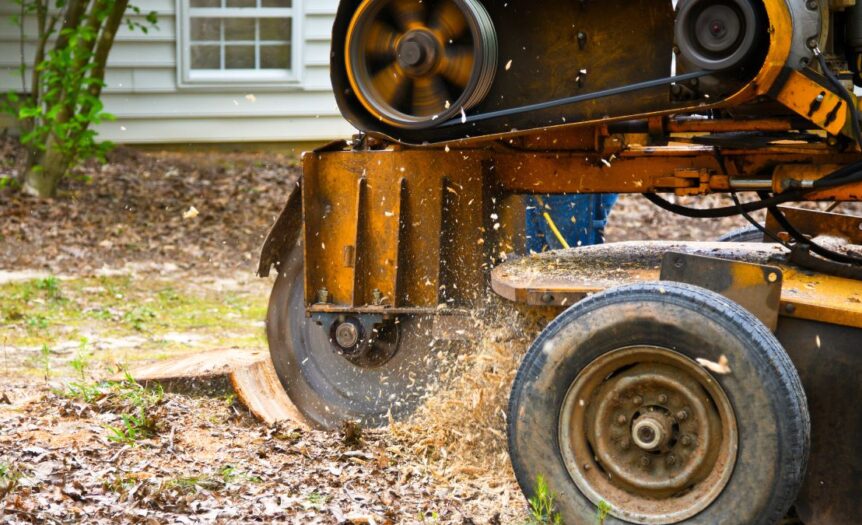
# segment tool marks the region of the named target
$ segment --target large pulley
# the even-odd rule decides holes
[[[400,128],[419,129],[431,127],[446,121],[479,104],[488,93],[496,74],[498,50],[497,37],[492,21],[485,7],[476,0],[365,0],[357,10],[350,25],[346,41],[346,68],[351,88],[365,109],[387,124]]]

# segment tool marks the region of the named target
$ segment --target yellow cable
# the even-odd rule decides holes
[[[536,196],[537,201],[542,208],[543,216],[557,239],[563,247],[565,249],[569,249],[570,247],[566,240],[563,236],[550,215],[545,209],[545,204],[543,200],[540,196]]]

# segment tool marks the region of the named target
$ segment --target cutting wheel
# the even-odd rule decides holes
[[[459,115],[480,103],[488,93],[496,73],[498,48],[496,32],[487,10],[476,0],[366,0],[358,9],[351,22],[346,42],[347,72],[353,92],[365,108],[381,120],[396,127],[416,129],[432,127]]]
[[[409,416],[422,402],[430,387],[437,383],[437,371],[442,359],[438,353],[448,349],[444,343],[433,341],[432,334],[433,318],[420,316],[403,316],[385,330],[380,350],[386,353],[386,358],[371,362],[357,362],[337,350],[328,328],[320,325],[305,314],[302,246],[297,244],[283,261],[270,300],[267,316],[267,333],[272,361],[279,379],[287,395],[309,424],[319,428],[334,429],[346,421],[357,421],[365,426],[378,427]]]

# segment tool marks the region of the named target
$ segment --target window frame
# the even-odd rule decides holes
[[[268,88],[300,87],[304,68],[303,60],[304,36],[303,32],[304,6],[303,0],[292,0],[293,7],[287,8],[190,8],[190,0],[177,0],[177,18],[176,47],[178,88],[222,88],[226,87],[249,88]],[[291,69],[282,71],[274,70],[241,69],[223,70],[201,70],[195,71],[191,69],[191,19],[194,14],[203,15],[210,15],[214,18],[260,18],[262,14],[270,14],[274,19],[284,15],[288,11],[292,26],[291,45]]]

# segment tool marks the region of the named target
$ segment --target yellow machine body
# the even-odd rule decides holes
[[[857,98],[837,86],[818,65],[824,52],[838,63],[853,50],[834,50],[839,37],[833,24],[851,5],[833,11],[830,3],[771,0],[751,2],[762,25],[761,42],[740,71],[717,70],[679,82],[646,83],[698,72],[680,57],[673,72],[675,12],[670,2],[649,0],[484,2],[487,12],[467,0],[479,22],[493,22],[496,35],[478,27],[474,41],[497,42],[499,53],[474,59],[496,62],[494,79],[482,100],[450,112],[450,100],[440,106],[449,117],[435,123],[433,91],[422,91],[435,71],[415,70],[413,104],[393,104],[409,66],[419,68],[427,57],[416,47],[446,24],[410,18],[420,9],[409,0],[391,0],[405,15],[406,34],[420,43],[402,43],[361,18],[388,0],[343,0],[333,35],[333,81],[342,114],[363,132],[350,142],[337,142],[303,156],[303,179],[267,240],[259,273],[287,267],[290,250],[300,242],[303,252],[304,315],[322,324],[355,317],[373,323],[409,316],[464,318],[491,289],[508,300],[543,308],[565,308],[594,293],[627,283],[658,280],[666,252],[719,257],[731,263],[754,263],[776,269],[776,280],[761,282],[758,272],[731,267],[726,287],[716,291],[736,298],[774,330],[801,372],[811,403],[814,448],[797,510],[807,525],[850,523],[862,513],[856,469],[862,468],[862,456],[856,452],[862,433],[858,416],[838,431],[842,420],[830,404],[862,393],[857,382],[841,380],[830,386],[833,374],[862,372],[862,356],[851,352],[862,344],[862,273],[851,265],[828,264],[804,250],[790,254],[776,243],[722,248],[716,244],[634,243],[548,254],[506,262],[513,254],[523,254],[523,195],[602,193],[697,195],[717,193],[800,191],[798,201],[856,202],[862,200],[862,181],[826,187],[816,185],[837,171],[862,161],[857,139]],[[807,237],[832,239],[852,252],[862,241],[862,220],[856,217],[785,209],[784,213]],[[375,74],[352,46],[367,37],[369,47],[395,45],[399,56],[417,53]],[[774,299],[748,306],[742,298],[770,285],[778,286]],[[773,220],[766,226],[771,235],[786,240],[789,232]],[[455,61],[437,71],[446,78],[467,64]],[[643,87],[627,91],[615,89],[639,82]],[[430,39],[430,50],[447,42]]]

